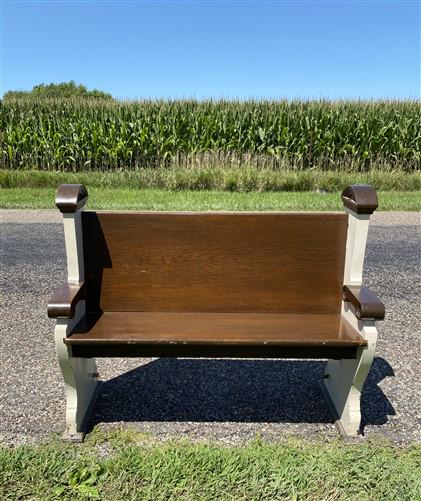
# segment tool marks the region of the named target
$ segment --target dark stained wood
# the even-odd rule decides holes
[[[360,319],[370,319],[383,320],[385,316],[385,306],[373,292],[364,286],[351,286],[345,285],[343,288],[343,300],[351,303],[356,310],[356,316]]]
[[[71,336],[65,342],[73,347],[108,346],[107,355],[121,356],[123,350],[126,356],[164,356],[171,356],[169,353],[178,353],[172,356],[192,356],[186,353],[194,353],[198,356],[223,356],[219,353],[233,353],[233,356],[241,356],[245,353],[249,356],[281,356],[280,353],[293,353],[294,357],[306,353],[325,357],[336,348],[355,354],[355,349],[360,346],[366,346],[366,342],[341,315],[303,315],[260,313],[202,313],[106,312],[93,325],[86,327],[83,322],[76,326]]]
[[[83,330],[77,327],[66,341],[70,344],[88,344],[98,342],[111,344],[118,343],[152,343],[157,344],[168,343],[219,344],[271,344],[339,346],[346,345],[367,346],[366,340],[340,315],[309,315],[258,313],[206,313],[104,312],[87,333],[76,331]]]
[[[246,312],[309,313],[334,314],[340,312],[348,215],[339,213],[131,213],[82,212],[88,311]]]
[[[82,216],[83,245],[84,263],[84,276],[86,287],[86,311],[97,316],[101,311],[101,295],[103,271],[112,267],[112,263],[107,244],[97,213],[88,211],[83,211]]]
[[[326,359],[355,359],[357,355],[357,347],[349,346],[297,346],[280,345],[274,346],[262,344],[258,345],[198,345],[164,344],[160,345],[144,344],[122,344],[110,345],[98,343],[87,345],[72,345],[72,356],[82,358],[103,357],[107,358],[120,357],[130,358],[155,357],[179,357],[202,358],[259,358]]]
[[[88,199],[88,192],[85,186],[80,184],[62,184],[58,189],[56,196],[56,205],[62,213],[71,213],[75,212],[81,208],[85,205]]]
[[[84,298],[84,283],[79,284],[64,284],[54,293],[48,303],[47,311],[50,318],[73,318],[77,302]]]
[[[378,208],[378,200],[376,190],[370,185],[353,185],[346,187],[342,193],[342,199],[345,206],[357,213],[362,214],[371,214]]]

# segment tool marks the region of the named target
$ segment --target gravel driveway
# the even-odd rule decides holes
[[[142,430],[154,433],[158,438],[181,437],[213,439],[227,443],[243,443],[257,434],[269,439],[278,438],[289,434],[329,438],[338,436],[318,386],[326,362],[314,361],[147,359],[98,359],[100,377],[105,380],[92,420],[92,426],[110,427],[122,422],[135,424]],[[56,359],[53,337],[54,322],[46,317],[46,303],[53,290],[65,280],[65,263],[63,233],[58,211],[10,211],[0,211],[1,277],[1,315],[0,340],[1,366],[0,395],[0,442],[8,444],[29,443],[47,438],[51,432],[61,432],[64,428],[64,387]],[[365,283],[373,289],[386,304],[386,321],[378,323],[379,339],[375,360],[363,392],[362,404],[365,435],[369,437],[380,434],[400,443],[419,442],[421,437],[420,322],[421,219],[418,213],[375,213],[370,230],[365,268]]]

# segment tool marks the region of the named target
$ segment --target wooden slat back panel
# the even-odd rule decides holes
[[[344,267],[348,215],[339,213],[139,213],[84,212],[82,217],[85,260],[85,275],[88,281],[88,307],[93,312],[98,305],[96,299],[100,293],[100,308],[105,311],[240,312],[339,313]]]

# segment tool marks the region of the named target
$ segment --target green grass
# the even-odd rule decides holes
[[[290,210],[341,210],[343,206],[340,197],[340,193],[292,192],[253,192],[249,193],[206,191],[182,191],[115,189],[91,188],[87,208],[96,209],[151,210],[205,210]],[[0,190],[0,208],[15,209],[55,209],[54,201],[56,189],[51,188],[10,188]],[[419,192],[379,192],[379,210],[405,210],[412,211],[421,210],[421,198]]]
[[[373,169],[368,172],[358,173],[325,171],[317,169],[305,170],[283,170],[265,169],[243,165],[239,167],[203,167],[153,168],[130,171],[107,172],[95,171],[73,173],[30,170],[0,170],[0,188],[41,188],[50,187],[54,188],[63,183],[81,183],[89,187],[106,188],[144,189],[193,190],[197,191],[206,190],[247,192],[254,191],[266,192],[281,191],[310,191],[323,190],[329,192],[341,191],[347,185],[360,183],[373,185],[377,190],[388,191],[412,191],[421,190],[421,176],[420,172],[406,173],[402,170],[386,171]]]
[[[421,445],[401,448],[377,441],[349,445],[338,441],[328,443],[290,439],[275,443],[267,443],[258,439],[243,447],[230,447],[207,443],[194,443],[186,441],[172,441],[161,443],[130,429],[116,430],[107,434],[96,431],[80,446],[62,444],[54,439],[43,445],[22,446],[15,448],[0,448],[0,499],[5,500],[46,500],[63,499],[70,500],[99,499],[116,501],[140,500],[144,501],[175,500],[198,501],[213,500],[300,500],[370,500],[413,501],[421,499]]]

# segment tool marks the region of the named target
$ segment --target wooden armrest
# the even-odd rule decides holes
[[[56,205],[62,213],[73,213],[82,208],[86,203],[88,198],[88,194],[87,190],[85,186],[80,184],[62,184],[58,189],[56,196]]]
[[[342,193],[342,200],[345,206],[352,210],[354,212],[360,214],[371,214],[378,208],[378,201],[376,191],[371,185],[364,185],[353,185],[346,187]]]
[[[53,295],[49,301],[47,309],[49,318],[73,318],[76,306],[79,301],[84,298],[84,291],[85,293],[84,283],[79,284],[65,284],[58,289]]]
[[[343,290],[343,299],[345,302],[349,302],[355,307],[357,319],[368,319],[383,320],[385,316],[385,309],[384,305],[373,292],[366,287],[362,286],[350,286],[344,285]]]

